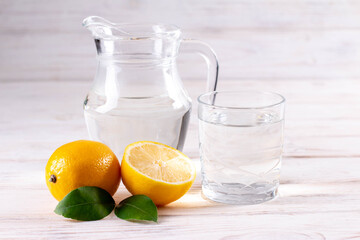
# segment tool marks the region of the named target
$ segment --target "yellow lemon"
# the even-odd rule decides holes
[[[131,194],[143,194],[151,198],[156,205],[165,205],[178,199],[186,193],[194,182],[196,174],[195,166],[189,158],[179,151],[166,145],[159,143],[147,141],[140,141],[127,146],[125,150],[121,165],[121,169],[122,179],[124,184]]]
[[[71,191],[82,186],[94,186],[99,187],[107,191],[112,195],[117,191],[121,178],[121,174],[119,162],[117,158],[110,148],[104,144],[99,142],[84,140],[80,140],[78,141],[70,142],[56,149],[49,159],[45,169],[45,176],[47,185],[52,195],[59,201]]]

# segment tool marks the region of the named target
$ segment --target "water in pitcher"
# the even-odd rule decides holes
[[[259,203],[267,200],[273,198],[276,193],[279,182],[283,136],[282,134],[284,122],[275,113],[267,112],[263,113],[249,114],[251,125],[232,125],[228,123],[228,120],[234,119],[239,116],[232,116],[228,114],[225,118],[219,114],[214,115],[209,121],[200,120],[200,145],[202,166],[203,184],[203,192],[213,200],[221,200],[225,199],[229,203],[239,203],[239,195],[243,204],[248,204]]]
[[[173,106],[177,104],[172,99],[167,96],[156,96],[158,97],[132,98],[118,98],[117,108],[112,109],[105,114],[101,112],[101,104],[99,104],[100,110],[96,111],[94,107],[86,108],[84,112],[90,138],[94,140],[103,142],[112,149],[120,160],[127,145],[137,141],[153,141],[165,143],[175,148],[182,150],[185,139],[187,127],[190,115],[190,106],[186,107],[183,105]]]

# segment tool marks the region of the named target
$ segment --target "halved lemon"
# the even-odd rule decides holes
[[[151,198],[156,205],[166,205],[180,198],[189,190],[195,179],[196,175],[195,167],[192,161],[185,155],[179,151],[173,148],[163,144],[149,141],[140,141],[127,146],[124,153],[121,165],[121,173],[123,182],[128,191],[134,195],[139,194],[143,194]]]

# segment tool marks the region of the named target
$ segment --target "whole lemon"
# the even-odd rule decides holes
[[[78,141],[70,142],[56,149],[48,161],[45,170],[45,176],[47,185],[52,195],[59,201],[63,199],[70,191],[83,186],[94,186],[99,187],[107,191],[112,195],[114,195],[119,186],[121,178],[121,173],[119,161],[111,149],[104,144],[99,142],[86,140],[80,140]]]

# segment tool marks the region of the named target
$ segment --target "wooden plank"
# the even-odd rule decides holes
[[[311,29],[315,30],[324,29],[351,29],[360,27],[359,19],[360,3],[355,0],[332,1],[328,0],[309,1],[297,0],[290,1],[282,0],[261,0],[257,1],[245,0],[211,0],[203,1],[179,0],[173,1],[159,0],[155,2],[151,0],[135,1],[130,0],[122,1],[112,0],[108,1],[82,0],[74,2],[69,0],[51,2],[44,0],[29,1],[23,0],[14,1],[4,0],[0,4],[1,8],[2,28],[8,32],[18,32],[22,30],[26,30],[31,26],[35,32],[46,30],[50,32],[68,31],[77,32],[81,20],[88,15],[95,15],[104,16],[117,22],[163,22],[176,24],[188,29],[238,29]]]
[[[218,204],[205,200],[201,194],[199,154],[197,148],[197,137],[196,101],[184,152],[194,159],[198,172],[197,178],[189,193],[179,200],[165,207],[159,209],[160,219],[159,224],[145,224],[131,223],[119,220],[113,214],[101,221],[81,223],[65,219],[52,212],[58,202],[50,195],[44,182],[44,167],[48,158],[56,147],[66,142],[87,137],[81,106],[82,101],[91,82],[9,82],[0,84],[0,102],[5,105],[0,116],[0,239],[76,238],[101,239],[122,238],[142,239],[155,237],[159,239],[177,238],[240,239],[267,239],[270,235],[277,239],[347,239],[359,237],[360,211],[360,181],[358,173],[360,168],[360,157],[358,153],[360,121],[358,92],[360,88],[358,80],[326,81],[249,80],[240,82],[236,81],[222,81],[218,87],[223,90],[260,89],[280,92],[286,96],[287,100],[286,128],[285,132],[286,140],[279,197],[267,203],[253,206],[234,206]],[[204,83],[199,81],[184,82],[192,98],[203,92]],[[122,185],[115,196],[117,203],[129,194]]]
[[[274,232],[280,235],[279,239],[286,238],[283,234],[294,237],[300,235],[308,235],[315,239],[321,236],[325,237],[320,239],[339,239],[339,237],[355,237],[360,223],[360,181],[357,173],[360,166],[360,158],[340,158],[335,161],[326,158],[320,159],[284,159],[282,181],[279,198],[264,204],[251,206],[232,206],[213,203],[203,199],[200,192],[200,180],[198,176],[194,185],[188,194],[178,201],[166,207],[159,209],[160,219],[159,224],[135,224],[119,220],[113,214],[101,221],[76,223],[56,215],[52,212],[57,203],[49,193],[44,183],[43,168],[46,161],[34,161],[30,159],[21,163],[0,161],[2,179],[0,186],[0,238],[22,237],[29,238],[47,238],[51,237],[60,238],[64,236],[73,237],[108,238],[130,236],[135,239],[154,236],[164,239],[173,236],[193,238],[198,235],[206,236],[210,239],[225,237],[237,236],[236,239],[247,239],[251,236],[265,238]],[[117,203],[129,194],[122,186],[115,196]]]
[[[20,1],[2,0],[0,4],[0,34],[2,41],[0,48],[0,102],[3,106],[0,116],[0,239],[61,239],[66,238],[107,239],[120,238],[143,239],[269,239],[270,235],[274,239],[360,239],[360,155],[359,151],[360,139],[360,71],[358,67],[360,60],[360,2],[353,0],[336,1],[324,0],[314,1],[252,0],[166,1],[104,1],[86,0],[75,1]],[[100,222],[78,222],[65,219],[52,212],[58,202],[49,193],[44,181],[44,167],[53,150],[66,142],[88,138],[83,117],[82,104],[95,72],[95,48],[89,34],[81,26],[82,19],[89,15],[101,15],[118,22],[160,22],[175,23],[184,29],[184,36],[205,40],[216,50],[221,64],[219,90],[242,90],[251,89],[280,92],[287,98],[284,156],[279,197],[273,201],[253,206],[232,206],[212,203],[201,196],[200,168],[197,136],[196,97],[205,90],[206,66],[199,56],[179,56],[180,73],[194,104],[184,152],[197,164],[198,176],[192,188],[183,198],[159,210],[160,224],[143,224],[121,221],[112,214]],[[122,185],[115,196],[116,202],[130,195]]]
[[[0,47],[0,81],[49,80],[88,80],[93,78],[95,70],[95,48],[89,33],[80,26],[84,16],[97,14],[121,22],[155,22],[176,23],[183,29],[185,36],[201,39],[210,44],[217,52],[221,66],[221,79],[272,79],[359,78],[360,46],[360,5],[358,1],[274,1],[237,1],[229,0],[225,1],[213,0],[204,2],[182,1],[159,1],[156,5],[151,1],[73,1],[66,0],[57,2],[41,1],[15,1],[5,0],[0,2],[1,8],[0,22],[2,43]],[[205,65],[200,58],[182,56],[179,60],[182,77],[196,79],[205,77]]]
[[[258,80],[249,80],[247,81],[225,81],[219,82],[219,90],[240,90],[251,89],[280,92],[287,98],[285,131],[286,135],[285,142],[285,156],[296,157],[324,157],[335,158],[340,156],[359,157],[360,115],[360,102],[357,89],[360,89],[360,82],[356,80],[326,81],[322,80],[312,81],[308,80],[294,81],[280,80],[276,81]],[[34,156],[46,159],[59,144],[77,139],[86,139],[87,135],[83,117],[82,103],[92,82],[78,82],[60,82],[2,83],[0,87],[0,102],[4,102],[8,108],[3,109],[0,118],[3,127],[0,127],[0,136],[8,136],[0,139],[0,150],[3,150],[0,159],[16,159],[27,156],[28,152],[33,152]],[[185,82],[193,101],[193,109],[190,124],[190,131],[183,151],[192,157],[198,157],[197,142],[197,106],[196,97],[204,91],[205,83],[198,81],[189,81]],[[12,143],[17,142],[26,151],[17,151],[17,146]],[[47,129],[51,129],[52,134],[50,135]]]
[[[189,32],[185,35],[201,39],[209,43],[217,53],[220,65],[220,79],[291,79],[297,80],[306,78],[319,79],[356,78],[360,77],[359,67],[360,55],[355,54],[360,51],[360,30],[308,31],[259,31],[255,30],[243,31],[236,31],[225,29],[220,34],[216,32]],[[87,81],[93,79],[96,70],[95,47],[89,33],[79,27],[79,32],[74,34],[59,32],[44,37],[44,34],[38,33],[19,35],[15,34],[2,34],[3,43],[0,55],[0,81],[35,80],[65,80],[69,81],[78,80]],[[206,78],[206,67],[204,62],[201,58],[187,54],[179,58],[179,66],[181,76],[188,79]]]

